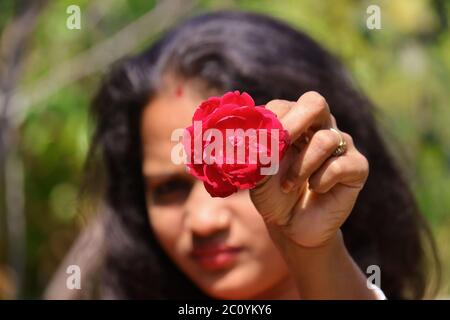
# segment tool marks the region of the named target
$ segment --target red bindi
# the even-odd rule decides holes
[[[182,86],[178,86],[175,91],[175,95],[178,97],[181,97],[183,94],[183,88]]]

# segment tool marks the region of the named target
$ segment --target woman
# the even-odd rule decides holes
[[[429,283],[426,252],[431,252],[436,259],[433,239],[400,172],[378,133],[373,117],[373,108],[367,99],[355,90],[348,76],[338,61],[307,36],[271,18],[249,13],[221,12],[196,17],[182,24],[164,36],[143,53],[120,62],[105,79],[94,101],[93,107],[96,129],[88,160],[94,172],[100,172],[95,163],[105,168],[105,202],[108,208],[104,224],[104,257],[98,282],[99,297],[115,298],[327,299],[380,299],[380,293],[367,287],[365,270],[373,264],[381,269],[381,288],[388,298],[423,298]],[[189,126],[195,108],[204,98],[234,90],[244,91],[276,114],[289,133],[293,142],[281,164],[280,172],[250,191],[241,191],[226,198],[211,198],[200,182],[170,160],[172,130]],[[343,155],[332,156],[342,139],[348,144]],[[304,140],[305,132],[309,132],[309,142]],[[98,155],[104,163],[97,162]]]

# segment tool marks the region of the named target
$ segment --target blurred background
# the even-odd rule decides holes
[[[0,299],[39,298],[48,282],[77,235],[92,215],[86,207],[79,205],[77,199],[91,128],[88,116],[89,103],[102,76],[111,63],[126,55],[135,53],[152,43],[160,34],[184,18],[210,10],[239,9],[269,14],[303,30],[340,58],[351,72],[358,86],[378,107],[378,122],[402,165],[417,197],[418,202],[435,235],[443,264],[444,275],[440,297],[448,298],[450,294],[450,0],[351,0],[329,1],[301,0],[96,0],[0,0]],[[381,10],[381,29],[369,30],[365,24],[370,15],[366,11],[370,5],[378,5]],[[80,7],[81,29],[68,29],[67,21],[74,11],[66,11],[71,4]]]

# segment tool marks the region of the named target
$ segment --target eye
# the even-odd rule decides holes
[[[165,205],[182,204],[186,200],[189,195],[193,185],[193,182],[186,178],[179,177],[175,177],[159,183],[152,187],[151,188],[151,197],[155,205]]]

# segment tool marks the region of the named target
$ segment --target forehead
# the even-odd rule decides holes
[[[143,148],[143,174],[150,175],[170,173],[176,171],[184,170],[184,166],[180,165],[175,165],[171,160],[171,150],[179,141],[171,141],[171,136],[174,130],[186,127],[191,124],[193,114],[196,108],[200,103],[202,99],[193,89],[185,88],[181,86],[174,88],[165,90],[152,99],[148,105],[144,109],[141,121],[141,133]]]

